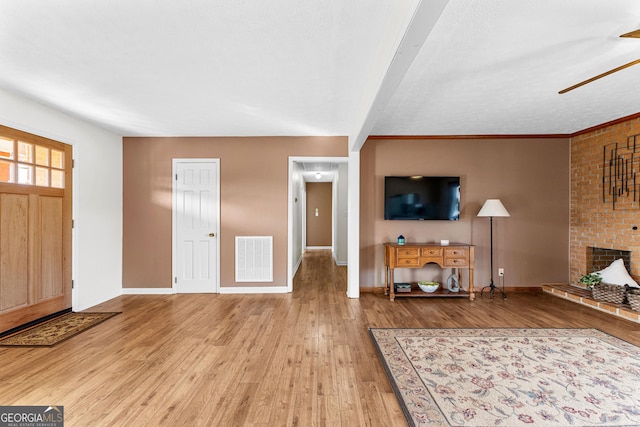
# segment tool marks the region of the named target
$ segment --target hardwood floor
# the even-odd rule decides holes
[[[381,294],[363,293],[360,299],[346,298],[346,267],[336,267],[327,251],[309,251],[295,279],[293,294],[263,295],[207,295],[121,296],[88,311],[123,311],[119,315],[53,348],[0,348],[0,405],[64,405],[66,426],[157,426],[400,426],[407,425],[366,330],[370,327],[437,328],[464,327],[555,327],[572,328],[595,327],[640,346],[640,325],[544,294],[509,294],[507,300],[479,298],[472,302],[466,299],[398,299],[392,302]]]

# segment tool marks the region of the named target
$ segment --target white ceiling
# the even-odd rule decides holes
[[[112,0],[100,2],[81,0],[1,0],[0,5],[0,86],[126,136],[200,135],[213,136],[286,135],[441,135],[566,134],[640,112],[640,64],[559,96],[559,90],[640,57],[640,39],[622,39],[617,36],[640,28],[640,0],[348,0],[211,1],[207,0]],[[435,26],[416,17],[430,14]]]
[[[304,161],[300,162],[296,162],[300,165],[303,179],[306,182],[332,182],[337,175],[339,164],[339,162],[323,161]]]

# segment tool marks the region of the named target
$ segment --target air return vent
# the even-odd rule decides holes
[[[273,282],[273,236],[236,236],[236,282]]]

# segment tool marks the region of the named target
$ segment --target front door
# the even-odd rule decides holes
[[[6,127],[0,125],[0,332],[8,330],[72,307],[72,147],[67,144]]]
[[[173,258],[174,290],[178,293],[215,293],[219,291],[218,253],[219,249],[218,239],[219,227],[219,161],[215,159],[174,159],[174,200],[173,204],[174,228]]]

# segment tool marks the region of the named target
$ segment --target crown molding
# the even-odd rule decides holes
[[[370,135],[367,139],[418,139],[422,140],[455,139],[541,139],[564,138],[572,138],[631,120],[640,119],[640,112],[626,116],[587,128],[573,133],[565,134],[506,134],[484,135]]]
[[[581,130],[569,135],[571,138],[602,129],[610,126],[622,123],[627,121],[636,119],[640,118],[640,112],[634,114],[617,119],[607,122],[588,128]]]
[[[513,135],[505,134],[498,134],[494,135],[370,135],[367,139],[426,139],[430,140],[445,139],[541,139],[564,138],[568,138],[572,137],[572,134],[511,134]]]

